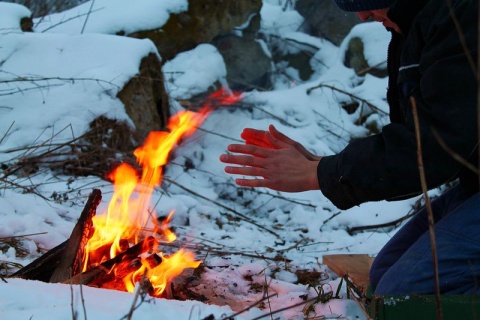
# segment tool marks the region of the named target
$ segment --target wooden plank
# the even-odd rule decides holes
[[[348,277],[352,282],[356,286],[363,289],[361,290],[365,293],[370,283],[369,278],[370,267],[375,259],[366,254],[337,254],[335,255],[323,255],[323,263],[327,265],[331,269],[340,276],[348,275]]]

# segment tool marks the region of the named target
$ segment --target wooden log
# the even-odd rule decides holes
[[[95,277],[92,281],[88,283],[88,286],[97,287],[108,288],[112,288],[116,289],[120,287],[124,287],[123,280],[125,277],[141,268],[142,264],[141,260],[138,258],[130,260],[122,260],[119,264],[115,265],[114,269],[109,272],[104,272]]]
[[[105,261],[109,259],[110,255],[110,251],[112,246],[112,242],[107,244],[103,245],[96,249],[90,252],[89,253],[89,259],[88,264],[86,268],[87,270],[94,267],[99,264],[99,262]],[[129,247],[129,243],[127,239],[122,239],[119,241],[120,251],[122,252],[126,251]]]
[[[66,251],[69,240],[67,240],[46,252],[42,256],[20,269],[10,276],[13,278],[21,278],[31,280],[37,280],[45,282],[49,282],[53,274],[58,267]],[[83,222],[82,216],[85,215],[94,213],[101,198],[101,194],[99,190],[95,189],[89,197],[83,211],[77,224]],[[74,230],[78,227],[75,225]]]
[[[148,264],[150,269],[152,269],[156,267],[162,263],[162,257],[155,253],[147,257],[145,260]]]
[[[119,254],[115,257],[102,263],[99,265],[86,271],[73,276],[72,278],[63,281],[64,283],[79,284],[89,285],[96,278],[101,276],[106,273],[109,273],[114,266],[125,260],[132,260],[138,257],[142,253],[152,249],[155,243],[155,240],[153,236],[149,236],[142,241],[131,247],[125,251]]]
[[[72,276],[82,271],[82,263],[85,251],[86,244],[93,234],[93,224],[92,219],[102,198],[100,189],[94,189],[90,196],[67,242],[66,247],[62,256],[50,279],[50,282],[55,283],[64,281]]]
[[[64,242],[53,248],[48,251],[40,257],[29,264],[23,267],[11,275],[9,276],[12,278],[19,278],[31,280],[37,280],[45,282],[49,281],[63,254],[67,245],[67,241]]]

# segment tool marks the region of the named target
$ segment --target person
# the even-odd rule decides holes
[[[434,200],[431,205],[435,223],[435,243],[438,263],[439,289],[442,294],[480,294],[480,199],[479,190],[477,84],[478,0],[335,0],[340,10],[356,12],[362,21],[372,19],[382,23],[392,35],[388,50],[388,80],[387,99],[390,110],[390,123],[383,127],[381,133],[355,140],[336,155],[317,156],[309,152],[299,143],[280,132],[271,124],[267,130],[245,128],[241,135],[246,144],[231,144],[220,158],[228,174],[243,175],[235,180],[237,185],[247,187],[265,187],[280,191],[295,192],[319,190],[340,209],[347,209],[365,202],[385,200],[391,201],[409,198],[423,193],[417,150],[421,150],[424,175],[428,189],[445,185],[452,186]],[[435,274],[426,208],[422,208],[398,231],[376,256],[370,271],[371,286],[376,294],[433,294],[435,290]]]

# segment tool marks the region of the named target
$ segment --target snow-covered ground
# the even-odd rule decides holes
[[[297,31],[303,20],[295,11],[285,10],[282,1],[264,0],[262,11],[262,33],[282,39],[293,39],[319,48],[310,62],[315,72],[308,81],[298,80],[297,70],[289,68],[275,78],[275,88],[267,92],[256,91],[244,93],[242,103],[218,109],[211,113],[198,131],[177,147],[166,169],[162,187],[155,190],[152,203],[158,215],[165,215],[174,208],[173,226],[181,244],[194,248],[205,269],[199,280],[199,291],[210,296],[209,303],[148,298],[135,301],[140,306],[133,312],[133,319],[222,319],[261,302],[238,315],[235,319],[253,319],[286,308],[272,316],[282,319],[305,319],[303,300],[317,297],[319,288],[335,293],[340,281],[322,262],[322,255],[337,253],[365,253],[374,256],[395,231],[394,227],[349,233],[350,228],[385,223],[405,216],[416,199],[406,201],[369,203],[344,211],[337,210],[320,192],[282,193],[264,189],[255,190],[239,188],[223,170],[223,165],[218,159],[228,144],[238,141],[244,127],[264,129],[271,124],[315,153],[323,156],[339,152],[350,139],[368,134],[366,126],[355,125],[355,121],[370,110],[365,105],[350,115],[341,108],[342,103],[352,101],[345,91],[368,101],[382,111],[371,115],[365,123],[381,126],[387,123],[386,80],[369,75],[359,77],[342,63],[346,41],[354,36],[363,39],[368,64],[376,65],[386,60],[386,51],[389,35],[380,24],[366,23],[356,26],[340,47]],[[84,133],[92,120],[101,115],[125,121],[132,125],[117,94],[124,84],[137,72],[141,59],[150,53],[158,54],[152,42],[111,35],[118,30],[134,31],[163,25],[171,12],[186,10],[188,3],[184,0],[160,1],[96,0],[87,2],[73,9],[37,20],[34,33],[23,33],[18,28],[19,19],[30,14],[23,6],[0,2],[0,239],[25,235],[21,241],[26,254],[20,254],[12,247],[1,247],[0,263],[25,265],[68,238],[93,188],[99,188],[104,196],[97,212],[104,212],[113,191],[111,183],[96,177],[67,177],[41,169],[30,175],[7,175],[8,167],[31,152],[73,139]],[[0,282],[0,319],[122,319],[132,308],[134,294],[109,290],[8,278]],[[220,54],[210,44],[202,44],[164,64],[163,70],[175,113],[183,108],[175,100],[186,99],[209,88],[215,83],[225,83],[226,69]],[[341,298],[313,304],[308,317],[356,319],[366,318],[354,301],[348,300],[343,286],[340,291]],[[298,281],[303,270],[308,273],[319,272],[318,283],[313,286]],[[294,50],[285,41],[285,50]]]

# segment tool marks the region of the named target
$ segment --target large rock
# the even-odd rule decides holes
[[[298,0],[296,4],[295,8],[305,19],[306,23],[309,27],[309,33],[314,36],[326,39],[338,46],[350,31],[353,26],[361,22],[355,13],[345,12],[339,9],[336,5],[333,0],[326,0],[322,1],[314,0]]]
[[[367,61],[364,54],[364,44],[361,38],[353,37],[348,43],[347,49],[345,53],[344,61],[345,67],[353,68],[357,75],[363,76],[367,73],[377,77],[387,77],[388,74],[384,64],[375,66],[370,66]]]
[[[201,43],[209,43],[216,37],[222,34],[230,32],[234,28],[246,23],[251,16],[259,13],[262,6],[262,0],[197,0],[193,1],[189,1],[188,11],[177,14],[172,14],[166,24],[161,29],[140,31],[127,35],[133,37],[151,39],[156,45],[163,59],[168,60],[174,57],[177,53],[192,49]]]
[[[236,90],[246,91],[260,88],[265,90],[271,87],[270,77],[272,69],[272,65],[271,58],[267,55],[259,42],[247,38],[234,35],[225,36],[217,38],[213,43],[217,48],[223,57],[227,71],[227,81],[231,89]]]
[[[168,100],[166,96],[161,69],[161,63],[156,55],[151,54],[142,59],[138,74],[129,81],[119,93],[118,97],[124,104],[126,111],[130,118],[135,124],[136,130],[142,139],[146,138],[149,132],[159,130],[165,129],[170,115]]]

